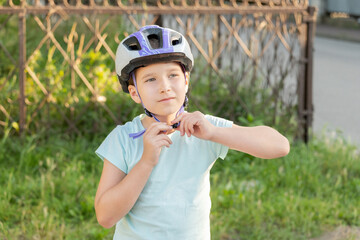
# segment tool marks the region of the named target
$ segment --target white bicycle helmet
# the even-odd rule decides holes
[[[130,74],[137,68],[145,66],[152,63],[172,61],[178,62],[182,64],[187,72],[190,72],[193,66],[193,56],[191,52],[190,47],[185,37],[180,33],[168,28],[164,28],[154,25],[150,25],[142,28],[139,31],[132,34],[123,40],[119,45],[117,49],[115,62],[117,75],[123,91],[129,93],[128,89]]]

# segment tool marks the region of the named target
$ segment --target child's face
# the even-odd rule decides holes
[[[181,67],[178,63],[170,62],[168,63],[156,63],[136,70],[135,74],[138,90],[144,105],[149,111],[159,116],[169,116],[177,113],[184,102],[185,97],[188,87],[188,81],[186,81]],[[141,103],[140,99],[137,94],[135,87],[130,85],[129,88],[130,95],[135,102]]]

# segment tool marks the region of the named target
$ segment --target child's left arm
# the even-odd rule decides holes
[[[200,111],[190,113],[183,113],[176,118],[173,122],[174,123],[181,121],[181,123],[178,129],[183,137],[186,133],[188,137],[192,135],[199,138],[216,142],[228,146],[229,148],[247,153],[256,157],[267,159],[282,157],[288,154],[290,147],[287,138],[274,129],[266,126],[246,127],[242,127],[235,124],[230,128],[217,127],[210,123]]]

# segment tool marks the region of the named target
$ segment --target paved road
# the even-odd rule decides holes
[[[313,124],[315,133],[321,133],[325,128],[331,131],[338,130],[342,132],[345,138],[360,146],[360,43],[337,40],[319,37],[315,37],[314,68],[314,87],[313,91],[314,97],[314,120]]]

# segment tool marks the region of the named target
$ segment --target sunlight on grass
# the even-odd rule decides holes
[[[45,239],[80,239],[82,235],[87,239],[104,239],[109,231],[101,228],[97,223],[94,215],[93,202],[100,171],[100,162],[96,161],[93,152],[94,146],[84,140],[68,141],[61,139],[54,138],[44,141],[34,138],[27,138],[26,140],[16,139],[9,139],[2,144],[1,149],[8,149],[1,152],[1,190],[4,194],[0,201],[0,214],[1,230],[0,239],[28,238]]]
[[[315,139],[307,146],[303,144],[293,144],[290,155],[281,159],[267,160],[257,159],[247,155],[231,152],[225,161],[218,161],[212,172],[212,190],[211,194],[213,205],[211,218],[212,222],[212,233],[213,239],[259,239],[308,239],[312,236],[318,235],[329,226],[348,225],[360,225],[359,210],[359,194],[360,160],[359,151],[354,147],[341,142],[341,140],[321,141]]]
[[[341,140],[315,139],[307,146],[301,143],[292,144],[291,153],[285,158],[270,160],[258,159],[238,152],[230,151],[225,161],[220,160],[215,164],[211,174],[212,189],[211,193],[212,203],[211,223],[212,227],[212,239],[307,239],[317,236],[330,227],[334,228],[341,225],[356,226],[360,224],[359,212],[360,174],[360,164],[359,150]],[[93,207],[94,197],[103,163],[93,153],[101,140],[69,139],[54,136],[47,139],[37,136],[22,138],[4,136],[0,143],[0,185],[2,194],[0,200],[0,239],[112,239],[113,229],[104,229],[97,223]]]

